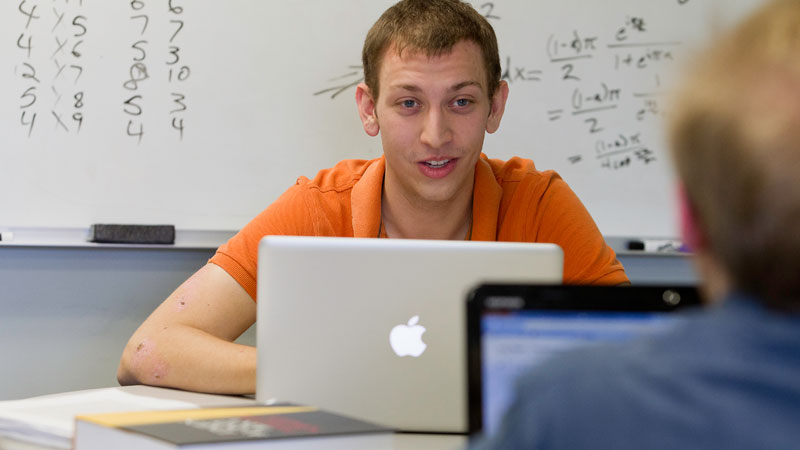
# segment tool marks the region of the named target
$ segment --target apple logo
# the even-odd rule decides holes
[[[418,324],[420,316],[416,315],[409,319],[408,324],[401,324],[393,327],[390,333],[390,344],[393,351],[399,356],[407,356],[418,357],[424,352],[427,346],[422,340],[422,335],[426,330],[424,326]]]

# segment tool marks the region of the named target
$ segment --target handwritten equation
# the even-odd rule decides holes
[[[120,40],[92,34],[96,29],[91,20],[108,21],[108,16],[91,17],[91,0],[16,0],[17,22],[19,29],[15,44],[17,50],[14,69],[15,79],[19,80],[19,114],[17,126],[28,138],[61,134],[80,135],[91,121],[101,124],[98,116],[107,117],[115,112],[101,109],[98,100],[107,96],[118,96],[118,106],[121,118],[116,127],[121,133],[140,145],[152,127],[167,127],[180,142],[187,131],[186,115],[190,103],[184,90],[191,76],[191,67],[183,58],[184,5],[177,0],[124,0],[124,17],[117,17],[128,25],[118,30],[123,37],[122,44],[111,50],[112,54],[99,54],[98,43],[106,39],[115,43]],[[98,85],[87,82],[90,72],[100,70],[97,61],[111,62],[119,56],[124,54],[128,62],[125,72],[118,72],[117,93],[109,92]],[[161,99],[164,84],[168,87],[169,99]]]
[[[620,130],[605,125],[607,119],[623,117],[626,123],[641,124],[662,114],[659,100],[662,95],[658,90],[661,85],[660,69],[675,62],[674,50],[682,45],[682,41],[649,40],[648,19],[640,16],[627,16],[621,18],[618,24],[603,35],[587,35],[576,29],[550,34],[546,44],[547,69],[556,71],[559,84],[558,90],[572,93],[558,108],[547,109],[545,114],[548,121],[571,120],[573,128],[594,136],[594,152],[583,152],[567,155],[567,161],[571,164],[578,164],[585,160],[595,159],[601,168],[615,170],[650,164],[658,159],[650,144],[643,141],[641,129]],[[596,73],[598,64],[610,66],[616,74],[626,71],[636,71],[639,77],[652,79],[655,90],[646,92],[635,92],[625,83],[602,80]]]
[[[504,55],[501,41],[502,79],[512,85],[528,85],[526,95],[535,90],[557,92],[560,99],[548,95],[548,101],[532,106],[541,110],[536,125],[553,128],[567,122],[569,129],[586,137],[581,148],[572,148],[562,156],[568,165],[591,164],[606,170],[618,170],[651,164],[661,158],[654,148],[660,142],[647,142],[647,129],[660,126],[659,122],[663,114],[662,73],[671,71],[683,44],[681,40],[653,38],[649,19],[643,15],[620,15],[617,21],[604,25],[600,32],[589,32],[585,29],[565,27],[547,33],[546,39],[531,40],[529,50]],[[361,65],[349,65],[342,74],[325,81],[323,85],[312,92],[315,97],[335,99],[364,80]],[[474,2],[473,6],[498,30],[515,20],[525,20],[504,9],[503,2]],[[632,77],[647,81],[648,89],[643,89],[625,81]],[[691,0],[673,0],[678,7],[687,4]],[[516,88],[513,95],[519,95]]]

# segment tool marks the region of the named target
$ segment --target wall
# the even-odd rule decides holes
[[[212,254],[213,250],[60,248],[22,247],[0,247],[0,362],[0,399],[18,398],[62,391],[116,385],[116,368],[123,347],[132,333],[154,308],[176,287],[202,265]],[[252,332],[244,341],[254,343]]]

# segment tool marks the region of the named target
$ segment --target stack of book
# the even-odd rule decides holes
[[[255,402],[250,399],[192,393],[145,386],[128,386],[122,387],[106,388],[69,392],[17,400],[0,401],[0,448],[4,448],[4,441],[10,440],[15,442],[30,443],[44,448],[70,450],[74,433],[75,417],[81,414],[87,414],[141,410],[166,410],[187,409],[223,405],[250,405]]]
[[[268,406],[255,405],[243,407],[190,409],[166,411],[151,411],[84,415],[76,417],[74,450],[139,449],[143,450],[156,449],[238,449],[271,448],[288,450],[343,449],[351,450],[360,449],[380,450],[393,448],[393,433],[391,429],[353,418],[311,407],[301,406]]]

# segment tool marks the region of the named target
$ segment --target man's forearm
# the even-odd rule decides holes
[[[178,388],[192,391],[225,394],[249,394],[255,392],[256,352],[254,347],[229,342],[197,329],[181,325],[173,325],[159,330],[139,329],[128,343],[124,351],[117,375],[120,384],[143,384]]]

